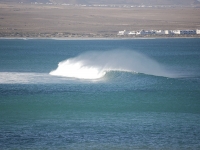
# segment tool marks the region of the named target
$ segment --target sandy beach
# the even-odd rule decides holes
[[[51,5],[38,5],[24,4],[4,3],[0,3],[0,37],[10,37],[33,38],[102,38],[133,38],[133,36],[124,36],[126,37],[117,36],[118,31],[123,30],[139,30],[143,29],[148,30],[165,30],[188,29],[196,29],[200,28],[200,8],[194,8],[190,7],[186,8],[117,8],[89,7],[73,6]],[[160,38],[164,36],[149,36],[152,37]],[[199,35],[194,35],[191,37],[199,37]],[[175,36],[165,36],[164,37],[173,37]],[[184,36],[176,36],[175,37],[183,37]]]

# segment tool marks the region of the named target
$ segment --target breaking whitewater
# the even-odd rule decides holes
[[[128,50],[113,50],[111,51],[102,52],[94,51],[87,52],[78,56],[77,57],[68,59],[59,63],[57,69],[49,73],[52,75],[59,76],[76,78],[83,79],[98,79],[103,77],[107,72],[114,71],[124,72],[139,73],[143,73],[149,75],[161,76],[166,77],[175,77],[178,75],[173,74],[169,71],[165,70],[164,66],[160,65],[160,64],[144,55],[134,51]]]
[[[52,71],[48,74],[44,73],[37,73],[15,72],[1,72],[0,75],[1,75],[0,82],[3,83],[51,83],[62,82],[65,80],[69,80],[78,79],[82,80],[101,81],[109,78],[104,76],[109,73],[110,74],[118,72],[119,75],[121,72],[132,73],[132,75],[137,74],[141,74],[157,76],[165,77],[170,78],[175,78],[183,76],[171,70],[166,68],[165,66],[160,64],[154,60],[145,55],[132,50],[128,50],[122,49],[124,50],[120,50],[98,51],[92,51],[86,52],[75,57],[59,62],[57,69]],[[56,76],[57,77],[52,77],[48,75]]]
[[[80,79],[81,80],[101,81],[109,78],[104,78],[107,73],[122,72],[132,73],[132,75],[137,74],[143,74],[171,78],[175,78],[185,76],[174,72],[176,71],[174,70],[167,69],[167,67],[157,62],[146,55],[132,50],[123,49],[119,50],[100,51],[91,51],[85,52],[75,57],[59,62],[57,69],[53,70],[49,74],[45,73],[29,72],[0,72],[1,77],[0,79],[0,83],[23,83],[21,84],[28,83],[56,83],[56,82],[60,83],[66,80]]]

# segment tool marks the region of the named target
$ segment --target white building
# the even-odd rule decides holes
[[[181,34],[180,30],[172,30],[171,33],[174,34]]]
[[[161,35],[165,34],[165,31],[163,30],[156,30],[156,32],[155,30],[156,34]]]
[[[175,34],[174,31],[168,30],[157,30],[155,31],[156,33],[154,34],[161,35],[166,35],[171,34]],[[178,32],[177,33],[178,35]]]
[[[136,35],[136,31],[131,31],[127,34],[132,35]]]
[[[153,33],[150,31],[140,30],[142,31],[137,31],[136,35],[149,35]]]
[[[167,35],[171,34],[174,35],[172,34],[179,35],[191,35],[200,34],[200,30],[198,29],[194,30],[146,30],[134,31],[130,31],[122,30],[124,31],[119,31],[117,35]]]
[[[126,30],[122,31],[119,31],[117,35],[123,35],[127,34]]]
[[[136,35],[140,35],[141,33],[141,31],[136,31]]]
[[[198,29],[196,29],[196,34],[200,34],[200,30]]]
[[[167,36],[167,34],[171,34],[171,31],[169,30],[164,30],[164,32]]]
[[[149,30],[150,34],[156,34],[156,30],[150,30],[150,32]]]

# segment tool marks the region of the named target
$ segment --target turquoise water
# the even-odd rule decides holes
[[[88,149],[186,149],[200,149],[200,39],[145,39],[123,40],[34,40],[0,39],[0,46],[0,149]]]

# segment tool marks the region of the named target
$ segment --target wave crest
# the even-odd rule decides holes
[[[85,64],[82,60],[75,62],[73,62],[75,61],[70,59],[59,63],[57,69],[51,72],[50,71],[50,75],[60,76],[65,77],[70,77],[84,79],[95,79],[100,78],[104,76],[106,72],[105,71],[100,69],[97,67],[89,65],[85,65]]]
[[[109,71],[118,71],[137,72],[151,75],[168,77],[172,77],[172,75],[167,72],[160,64],[146,56],[137,52],[128,50],[114,50],[110,51],[105,51],[103,52],[99,51],[95,51],[87,52],[76,57],[68,59],[59,63],[57,69],[53,71],[50,72],[50,75],[58,76],[75,78],[84,79],[97,79],[101,78]]]

